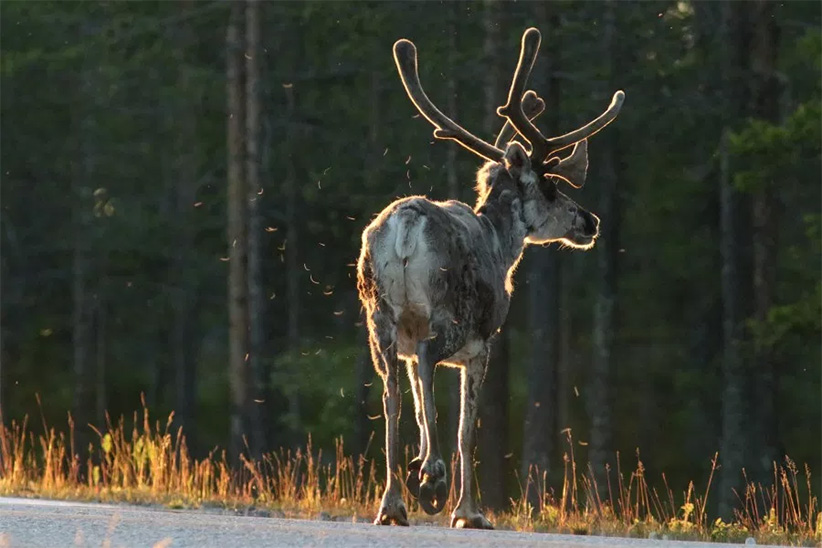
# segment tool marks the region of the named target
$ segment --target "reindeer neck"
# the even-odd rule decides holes
[[[525,245],[525,239],[527,235],[527,225],[524,218],[522,201],[515,187],[507,188],[499,188],[500,185],[495,185],[484,196],[480,195],[474,211],[478,217],[487,219],[499,243],[501,253],[506,271],[510,270],[519,260]]]

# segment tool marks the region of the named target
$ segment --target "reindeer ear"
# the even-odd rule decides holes
[[[519,142],[514,141],[509,143],[506,148],[503,160],[506,169],[510,174],[516,178],[524,169],[529,168],[530,170],[530,159],[527,153],[523,147]]]
[[[547,173],[560,178],[564,180],[572,186],[576,188],[581,188],[584,184],[586,178],[588,165],[587,140],[582,140],[575,145],[571,154],[561,160],[553,167],[547,169]]]

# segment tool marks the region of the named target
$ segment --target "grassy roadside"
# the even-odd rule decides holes
[[[90,449],[91,458],[84,462],[74,457],[74,426],[70,417],[67,433],[43,425],[44,435],[34,436],[27,422],[6,424],[0,419],[0,495],[163,505],[178,508],[218,507],[263,515],[369,521],[378,507],[382,485],[374,462],[345,454],[342,439],[336,445],[333,464],[326,464],[321,451],[314,451],[309,440],[305,449],[269,453],[258,460],[242,459],[242,467],[231,468],[224,452],[213,452],[201,460],[190,457],[182,431],[170,432],[173,414],[164,423],[151,421],[148,409],[143,409],[141,418],[135,413],[132,430],[128,431],[123,417],[100,432]],[[812,491],[809,467],[798,468],[789,458],[782,464],[775,463],[771,486],[748,484],[731,523],[709,518],[705,509],[712,481],[700,493],[691,482],[679,504],[663,475],[664,491],[649,487],[641,460],[628,476],[619,470],[610,474],[607,488],[596,490],[591,469],[580,472],[572,452],[565,459],[564,480],[554,499],[543,475],[528,483],[538,492],[511,501],[511,510],[489,516],[498,528],[565,533],[743,542],[751,536],[760,544],[822,546],[822,515]],[[412,522],[446,525],[457,496],[452,481],[449,503],[442,515],[431,517],[421,513],[408,495]],[[806,497],[800,497],[800,484],[808,489]]]

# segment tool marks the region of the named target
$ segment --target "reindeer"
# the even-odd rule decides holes
[[[451,528],[494,528],[480,511],[473,495],[471,454],[479,396],[487,365],[491,340],[505,322],[513,289],[511,279],[526,245],[559,242],[576,249],[591,249],[598,234],[599,219],[557,189],[560,179],[577,189],[583,185],[587,170],[587,139],[615,119],[624,101],[624,93],[617,90],[608,109],[590,123],[562,136],[546,138],[531,121],[546,107],[536,93],[524,90],[542,39],[538,30],[530,27],[523,35],[520,54],[506,104],[496,110],[506,121],[493,146],[470,133],[439,111],[424,92],[418,76],[416,46],[404,38],[393,44],[394,57],[404,88],[417,110],[435,127],[434,137],[454,141],[487,161],[477,174],[477,201],[474,209],[458,201],[435,202],[419,195],[398,199],[387,207],[364,229],[358,267],[358,292],[366,313],[372,361],[384,384],[383,399],[386,433],[387,482],[375,523],[408,525],[407,511],[401,495],[398,476],[399,360],[404,360],[412,389],[420,435],[419,454],[408,464],[407,487],[427,514],[441,513],[447,498],[446,468],[439,448],[433,381],[437,364],[461,368],[461,404],[458,440],[461,480],[460,498],[451,516]],[[516,131],[531,148],[511,139]],[[567,157],[557,154],[573,146]]]

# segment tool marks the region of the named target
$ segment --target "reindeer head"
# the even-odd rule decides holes
[[[494,194],[495,188],[516,192],[522,206],[523,219],[526,225],[526,243],[542,243],[560,241],[570,246],[585,249],[592,247],[598,232],[599,219],[581,207],[557,188],[561,180],[578,189],[584,184],[588,166],[587,139],[616,118],[624,100],[624,92],[616,91],[609,107],[602,115],[580,128],[560,136],[546,138],[532,122],[545,108],[544,102],[531,90],[524,90],[537,55],[541,39],[538,29],[528,28],[523,35],[520,54],[506,104],[496,110],[506,121],[493,146],[467,131],[445,115],[432,103],[423,90],[419,80],[416,49],[413,43],[403,38],[394,44],[394,57],[406,92],[418,110],[435,128],[434,138],[452,140],[488,161],[479,174],[478,185],[480,204]],[[521,144],[511,140],[516,131],[530,146],[530,152]]]

